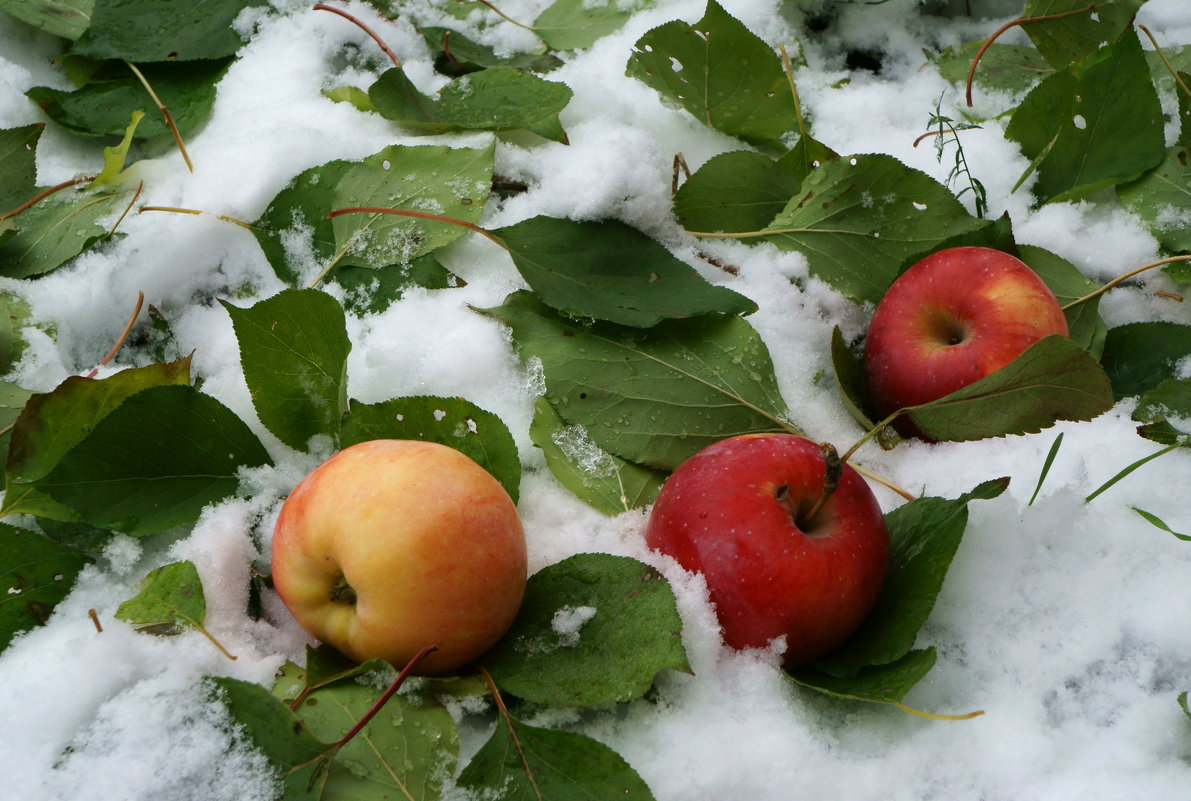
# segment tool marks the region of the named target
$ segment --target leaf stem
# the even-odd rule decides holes
[[[807,137],[807,131],[800,101],[793,74],[792,64],[789,56],[784,44],[779,46],[784,73],[785,73],[790,89],[795,109],[796,122],[801,137]]]
[[[1011,28],[1037,22],[1043,22],[1095,10],[1095,4],[1090,4],[1084,7],[1051,14],[1025,18],[1017,18],[1006,23],[991,34],[984,42],[974,57],[967,76],[965,97],[968,108],[973,106],[972,91],[975,72],[978,64],[984,54],[994,41]]]
[[[178,207],[160,206],[142,206],[138,209],[138,213],[147,212],[166,212],[182,214],[199,215],[203,215],[209,213],[201,210]],[[241,220],[229,216],[216,214],[216,218],[239,226],[252,231],[256,227]]]
[[[542,801],[542,795],[535,778],[522,744],[514,728],[511,716],[501,697],[499,690],[494,681],[486,669],[481,666],[476,667],[485,682],[501,717],[508,730],[520,761],[532,788],[537,801]]]
[[[57,192],[75,185],[93,180],[96,176],[93,175],[84,177],[74,178],[43,190],[29,200],[12,210],[4,213],[0,215],[0,220],[16,216],[30,208],[37,203],[49,196]]]
[[[108,230],[107,236],[112,236],[131,210],[142,192],[144,187],[144,182],[142,179],[139,183],[137,188],[128,204],[115,222]]]
[[[397,68],[402,68],[402,63],[381,37],[362,21],[344,10],[322,3],[317,3],[313,6],[313,10],[324,10],[338,15],[359,27],[362,31],[371,37]]]
[[[1064,311],[1082,303],[1095,298],[1107,292],[1123,282],[1145,271],[1168,264],[1187,261],[1191,261],[1191,255],[1179,255],[1162,259],[1139,267],[1113,279],[1092,292],[1061,307]]]
[[[1179,72],[1173,65],[1165,54],[1152,33],[1143,23],[1136,26],[1147,36],[1153,45],[1159,58],[1174,80],[1176,84],[1187,96],[1191,97],[1191,90],[1182,79]]]
[[[141,311],[144,300],[144,291],[139,291],[137,300],[133,312],[124,328],[111,348],[98,364],[87,373],[86,378],[94,378],[99,369],[111,361],[127,339]]]
[[[138,79],[147,91],[151,98],[156,104],[166,123],[169,128],[189,172],[194,173],[194,168],[179,130],[169,110],[159,97],[143,74],[132,62],[125,60],[126,65]]]
[[[203,634],[220,652],[230,660],[237,660],[238,656],[231,654],[203,625],[196,625],[197,630]]]
[[[969,713],[954,715],[931,713],[919,710],[909,706],[901,702],[892,701],[891,704],[904,712],[917,717],[933,720],[942,721],[959,721],[972,719],[981,716],[985,714],[984,710],[977,710]]]
[[[395,679],[370,708],[366,711],[352,728],[333,744],[333,748],[337,750],[354,738],[375,716],[388,701],[400,688],[406,680],[425,658],[438,649],[438,645],[428,645],[412,657],[401,670]]]
[[[503,19],[508,22],[527,31],[535,32],[537,29],[532,26],[526,25],[513,19],[504,13],[489,0],[472,0],[478,2],[487,7]]]

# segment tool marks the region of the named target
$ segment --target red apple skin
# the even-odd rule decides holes
[[[727,645],[738,649],[764,647],[777,636],[786,636],[785,667],[794,669],[827,654],[845,641],[868,615],[883,583],[889,557],[889,541],[884,519],[871,489],[852,468],[845,466],[839,484],[811,525],[800,524],[799,517],[808,513],[822,494],[825,466],[819,445],[789,434],[759,434],[731,437],[707,447],[680,465],[665,483],[652,510],[645,535],[649,547],[674,558],[686,570],[703,574]]]
[[[463,453],[436,443],[399,440],[375,440],[346,447],[306,476],[286,499],[276,523],[272,547],[272,569],[275,588],[298,622],[312,635],[359,662],[376,656],[401,668],[426,645],[439,646],[418,668],[420,674],[443,674],[466,665],[488,650],[511,625],[523,597],[527,572],[526,543],[515,505],[498,481]],[[333,587],[342,580],[352,587],[355,599],[337,599]]]
[[[1020,260],[1005,252],[983,247],[960,247],[941,250],[914,264],[895,281],[877,306],[865,343],[864,364],[872,400],[882,418],[900,409],[937,400],[1003,367],[1040,338],[1054,334],[1068,335],[1068,325],[1058,301],[1042,279]],[[901,434],[928,439],[904,415],[893,424]]]

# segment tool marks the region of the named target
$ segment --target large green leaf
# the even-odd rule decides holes
[[[266,0],[94,0],[90,23],[73,45],[71,53],[99,59],[123,59],[135,62],[157,62],[223,58],[235,54],[243,42],[231,24],[244,9],[267,6]]]
[[[631,558],[606,554],[579,554],[543,569],[529,578],[521,608],[509,631],[482,660],[500,688],[521,698],[545,705],[591,707],[632,700],[646,694],[660,670],[690,671],[680,636],[682,626],[671,587],[655,570]]]
[[[584,325],[557,315],[528,292],[510,294],[502,306],[484,311],[509,325],[523,359],[540,358],[545,377],[547,398],[567,424],[584,426],[594,442],[616,456],[654,468],[672,470],[692,454],[715,441],[736,434],[786,430],[787,407],[778,390],[769,353],[756,331],[741,317],[706,317],[669,321],[644,331],[606,324]]]
[[[0,10],[34,27],[56,36],[66,39],[75,39],[84,32],[89,24],[92,10],[95,0],[0,0]]]
[[[1023,155],[1032,161],[1031,168],[1038,172],[1033,192],[1040,203],[1078,199],[1107,186],[1133,181],[1161,162],[1165,153],[1163,114],[1137,34],[1130,29],[1114,43],[1044,79],[1019,103],[1005,130],[1005,137],[1020,144]]]
[[[797,113],[792,94],[780,60],[774,50],[714,0],[709,0],[703,18],[692,25],[676,20],[649,31],[636,43],[626,72],[675,102],[708,126],[728,134],[752,141],[772,144],[796,125]]]
[[[0,523],[0,651],[4,650],[16,634],[46,622],[55,605],[66,597],[73,586],[75,577],[91,560],[77,551],[53,541],[39,534]]]
[[[1113,41],[1132,24],[1134,16],[1146,0],[1098,0],[1094,4],[1083,0],[1027,0],[1020,17],[1029,19],[1046,18],[1022,26],[1043,57],[1052,66],[1058,69],[1097,50],[1105,42]]]
[[[514,502],[518,501],[521,472],[521,465],[515,442],[507,427],[499,417],[462,398],[447,398],[428,396],[394,398],[380,403],[365,404],[352,400],[340,432],[340,446],[345,447],[370,439],[402,439],[432,441],[452,447],[470,457],[499,480]]]
[[[751,151],[733,151],[714,156],[696,171],[680,188],[674,197],[674,210],[680,224],[688,230],[712,232],[746,232],[764,229],[785,207],[791,197],[798,193],[802,181],[769,156]]]
[[[351,348],[343,309],[334,298],[318,290],[288,289],[245,310],[223,302],[231,318],[240,349],[241,364],[258,416],[263,424],[285,444],[297,450],[307,450],[312,437],[320,435],[334,438],[347,407],[347,358]]]
[[[948,188],[924,173],[907,166],[889,155],[873,154],[837,159],[821,165],[804,180],[800,191],[768,225],[765,238],[784,250],[794,250],[806,254],[811,272],[848,297],[861,302],[879,302],[908,257],[928,251],[942,241],[985,224],[969,214]]]
[[[11,129],[0,129],[0,214],[5,214],[32,198],[36,191],[36,149],[45,124],[39,123]]]
[[[1110,378],[1114,395],[1118,399],[1144,393],[1166,379],[1177,377],[1178,364],[1191,352],[1191,326],[1164,321],[1151,321],[1126,324],[1108,330],[1102,360],[1103,365]]]
[[[234,493],[239,485],[238,469],[270,463],[268,453],[244,422],[217,400],[188,386],[153,386],[127,398],[101,420],[85,438],[63,455],[51,471],[36,482],[36,488],[50,495],[54,500],[78,511],[87,523],[139,537],[195,522],[203,508]]]
[[[252,229],[273,269],[282,280],[294,286],[326,271],[333,280],[336,267],[353,266],[374,269],[408,263],[461,237],[467,230],[453,224],[378,213],[344,214],[328,220],[328,212],[347,207],[378,207],[426,211],[477,223],[489,194],[494,146],[476,149],[439,146],[409,146],[393,145],[358,162],[334,161],[304,171],[274,198]]]
[[[935,401],[911,409],[909,419],[926,435],[938,440],[960,441],[1038,432],[1060,420],[1090,420],[1111,408],[1114,400],[1109,378],[1095,358],[1077,343],[1062,335],[1051,335],[1034,343],[1009,364],[977,381]]]
[[[504,242],[518,270],[543,302],[565,314],[598,319],[640,328],[648,328],[663,320],[716,313],[721,314],[752,313],[757,307],[751,300],[729,289],[709,283],[691,267],[673,256],[664,246],[638,230],[617,221],[579,222],[538,216],[491,232]]]
[[[973,76],[975,85],[984,89],[1014,93],[1024,93],[1046,75],[1053,71],[1035,48],[1028,46],[995,43],[986,49]],[[926,56],[946,80],[955,84],[966,83],[973,59],[984,45],[984,41],[972,41],[957,47],[949,47],[938,53],[927,52]]]

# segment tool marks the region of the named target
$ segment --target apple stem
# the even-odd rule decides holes
[[[975,72],[978,64],[985,53],[995,40],[1011,28],[1037,22],[1042,22],[1095,10],[1094,3],[1083,7],[1050,14],[1026,18],[1017,18],[1006,23],[991,34],[984,42],[974,57],[967,76],[965,97],[968,108],[973,106],[972,91]]]
[[[499,714],[507,727],[520,761],[532,788],[536,799],[542,801],[542,795],[535,778],[522,744],[514,728],[512,718],[504,703],[499,690],[494,681],[486,669],[481,666],[477,666],[478,671],[484,680],[497,708]]]
[[[841,462],[847,463],[857,450],[893,422],[898,417],[907,411],[907,409],[899,409],[878,423],[861,437],[858,441],[849,448],[841,458]]]
[[[318,3],[313,6],[313,10],[322,10],[331,12],[340,16],[359,27],[363,32],[370,36],[379,47],[389,58],[397,68],[401,68],[402,64],[395,54],[384,41],[384,40],[360,20],[349,13],[340,9],[322,3]]]
[[[57,192],[78,184],[94,180],[96,176],[88,176],[71,179],[46,189],[40,192],[32,198],[19,206],[11,210],[0,215],[0,220],[16,216],[30,208],[37,203],[49,196]]]
[[[959,721],[972,719],[981,716],[985,714],[984,710],[978,710],[968,713],[954,715],[931,713],[915,709],[898,701],[892,701],[891,704],[902,711],[914,716],[932,720],[945,721]]]
[[[408,661],[391,684],[362,716],[351,729],[331,746],[336,751],[345,745],[357,735],[375,716],[389,700],[400,688],[412,672],[427,656],[438,649],[438,645],[429,645],[424,648]]]
[[[1117,277],[1111,280],[1096,290],[1061,307],[1065,311],[1082,303],[1100,296],[1125,281],[1145,271],[1168,264],[1187,261],[1191,261],[1191,255],[1179,255],[1162,259],[1142,266]]]
[[[842,475],[844,464],[835,447],[829,443],[821,443],[820,448],[824,461],[825,468],[823,489],[814,505],[806,515],[799,515],[800,527],[805,529],[810,527],[829,499],[838,488]]]

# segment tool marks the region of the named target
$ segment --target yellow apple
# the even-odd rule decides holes
[[[358,661],[379,657],[401,667],[427,645],[439,648],[419,665],[418,673],[443,674],[464,666],[488,650],[511,625],[523,597],[527,570],[525,538],[516,508],[499,481],[456,449],[435,443],[400,440],[373,440],[344,448],[303,479],[285,501],[276,524],[272,548],[272,569],[275,588],[298,622],[314,637]]]

